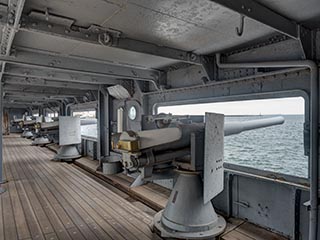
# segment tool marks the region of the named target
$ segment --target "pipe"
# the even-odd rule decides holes
[[[311,205],[309,221],[309,240],[317,240],[318,232],[318,180],[319,174],[318,170],[319,164],[318,165],[319,153],[318,146],[319,138],[318,134],[319,114],[319,108],[318,110],[319,102],[319,75],[318,68],[317,64],[313,61],[309,60],[285,61],[264,62],[242,63],[221,63],[221,55],[216,53],[216,63],[219,68],[260,68],[258,67],[267,68],[281,68],[304,67],[310,69],[310,138],[310,203]]]
[[[117,133],[119,133],[123,132],[123,119],[124,111],[122,107],[121,107],[117,109]]]

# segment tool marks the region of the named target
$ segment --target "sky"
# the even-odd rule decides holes
[[[210,112],[221,113],[227,115],[271,115],[304,114],[304,99],[301,97],[295,97],[293,98],[265,99],[261,100],[238,101],[234,102],[212,103],[198,104],[167,106],[159,107],[158,113],[171,113],[175,115],[204,115],[205,112]]]

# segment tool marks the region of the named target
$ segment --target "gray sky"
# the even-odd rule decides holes
[[[158,113],[171,113],[177,115],[182,115],[186,114],[191,115],[204,115],[205,112],[210,112],[221,113],[227,115],[256,115],[263,114],[261,115],[274,114],[304,114],[304,99],[301,97],[297,97],[293,98],[281,98],[277,99],[257,100],[241,101],[233,102],[215,103],[211,103],[191,105],[169,106],[163,107],[159,107]]]

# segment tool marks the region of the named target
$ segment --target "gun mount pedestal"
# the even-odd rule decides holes
[[[58,150],[56,156],[55,154],[54,160],[67,160],[71,161],[73,160],[81,157],[81,155],[78,150],[76,145],[62,145]]]
[[[78,117],[64,116],[60,116],[59,119],[59,143],[60,147],[55,157],[54,156],[54,160],[58,160],[71,161],[77,158],[81,157],[81,155],[78,150],[77,145],[81,143],[81,139],[80,118]]]
[[[40,136],[36,138],[35,138],[33,142],[32,141],[32,145],[41,146],[48,144],[51,142],[48,138],[49,137],[44,136]]]
[[[213,238],[223,232],[226,226],[226,222],[223,217],[217,215],[211,202],[211,201],[204,204],[203,195],[203,184],[199,173],[195,172],[179,171],[179,175],[176,183],[172,191],[165,209],[157,213],[154,218],[154,226],[155,230],[161,237],[166,238],[191,239],[204,239]]]
[[[28,139],[34,136],[33,135],[33,134],[31,130],[24,130],[24,131],[21,136],[21,137],[25,138],[29,138]]]

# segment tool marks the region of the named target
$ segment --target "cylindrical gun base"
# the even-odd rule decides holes
[[[192,172],[180,172],[178,179],[172,191],[165,209],[155,215],[153,224],[154,226],[154,230],[163,238],[186,239],[211,239],[221,234],[224,230],[226,226],[226,222],[223,217],[216,214],[211,202],[204,203],[203,198],[203,191],[202,181],[198,173]]]

